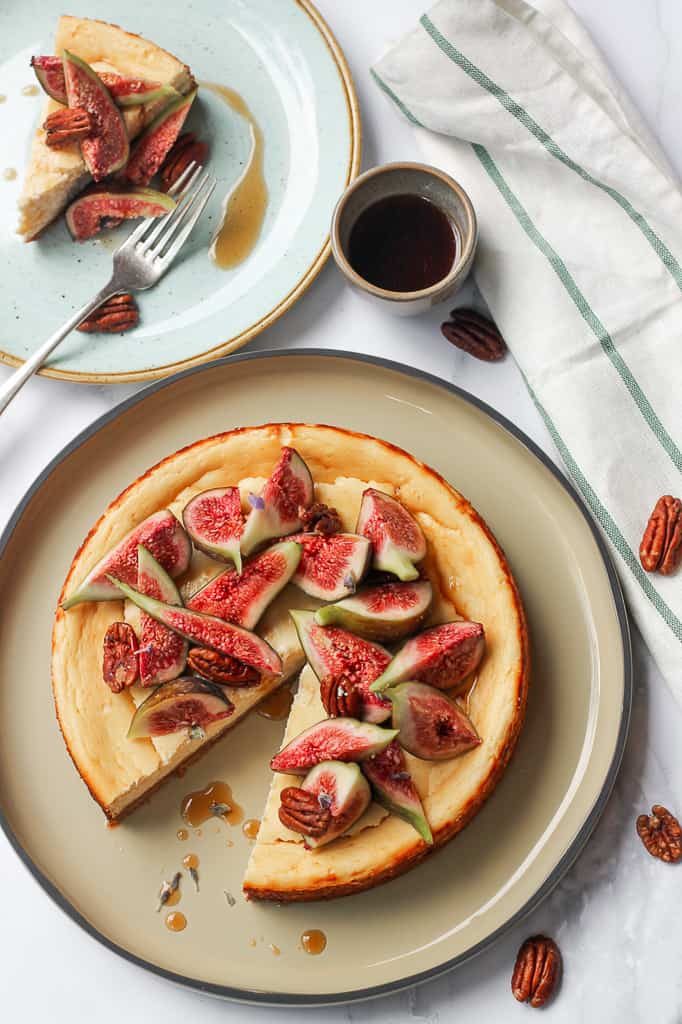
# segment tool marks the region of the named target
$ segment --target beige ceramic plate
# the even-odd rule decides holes
[[[287,1004],[344,1001],[394,989],[434,975],[474,954],[547,893],[578,853],[597,820],[613,782],[625,740],[631,687],[628,632],[621,595],[611,566],[591,522],[563,480],[526,438],[471,398],[433,378],[373,360],[324,353],[296,352],[237,357],[189,372],[148,388],[93,425],[53,463],[22,503],[0,545],[0,821],[16,849],[48,893],[91,934],[129,959],[188,985],[245,1000]],[[269,786],[268,759],[279,743],[282,725],[254,715],[119,827],[110,831],[71,765],[55,722],[49,683],[49,644],[54,604],[75,549],[110,500],[150,465],[193,440],[240,425],[305,419],[366,431],[400,445],[438,470],[469,498],[488,521],[508,555],[528,612],[533,662],[527,721],[514,757],[499,787],[472,824],[441,852],[400,879],[369,892],[330,903],[281,907],[246,904],[239,891],[249,845],[241,830],[213,821],[185,843],[177,840],[181,796],[214,779],[228,780],[248,817],[259,815]],[[195,894],[186,879],[180,908],[190,922],[183,933],[171,934],[155,909],[155,893],[189,851],[200,855],[201,893]],[[313,959],[298,948],[302,931],[321,928],[329,938],[326,953]],[[224,891],[237,896],[231,908]]]

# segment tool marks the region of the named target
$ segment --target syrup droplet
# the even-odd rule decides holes
[[[314,955],[319,955],[325,950],[327,943],[326,935],[320,930],[313,929],[303,932],[300,939],[302,948],[307,954]]]
[[[178,840],[182,841],[186,841],[189,837],[189,833],[187,829],[182,828],[177,831],[176,836]]]
[[[257,837],[260,825],[260,819],[247,819],[242,826],[242,830],[247,839],[254,842]]]
[[[252,937],[248,939],[248,945],[253,948],[255,948],[256,944],[256,939]]]
[[[7,96],[4,94],[0,94],[0,104],[5,103],[7,99]]]
[[[285,719],[289,713],[293,699],[293,695],[290,687],[285,685],[277,689],[260,704],[257,709],[258,714],[266,719],[279,721]]]
[[[269,944],[269,948],[273,955],[278,956],[282,953],[279,947],[274,944]]]
[[[195,834],[200,836],[199,826],[210,819],[215,818],[221,819],[234,826],[240,824],[243,820],[244,815],[243,808],[235,801],[230,788],[226,783],[219,781],[210,782],[204,789],[191,792],[183,798],[180,809],[183,820],[196,830]]]
[[[199,857],[195,854],[187,854],[183,859],[182,863],[184,867],[189,870],[190,868],[197,869],[199,865]]]
[[[21,90],[21,94],[25,96],[33,96],[37,95],[40,91],[37,85],[25,85]]]
[[[7,167],[2,171],[2,176],[5,181],[12,181],[16,179],[17,175],[16,169],[11,167]],[[117,823],[110,823],[113,828]]]
[[[165,904],[166,907],[171,907],[176,905],[180,902],[181,896],[181,890],[179,886],[175,891],[171,892],[166,901]]]
[[[166,927],[173,932],[179,932],[185,929],[187,925],[187,921],[185,915],[180,912],[173,912],[168,914],[165,920]]]

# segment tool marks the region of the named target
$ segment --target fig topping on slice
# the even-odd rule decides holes
[[[323,626],[336,625],[349,630],[369,640],[382,641],[395,641],[415,632],[428,614],[432,601],[432,587],[430,582],[424,581],[401,583],[389,583],[363,589],[360,593],[318,609],[315,617],[318,624]]]
[[[418,793],[407,767],[405,756],[398,740],[393,740],[384,751],[363,762],[362,771],[371,784],[375,800],[389,811],[397,815],[412,825],[428,845],[433,844],[433,837]]]
[[[312,767],[323,761],[333,760],[342,761],[361,761],[383,750],[397,734],[397,729],[388,729],[372,724],[349,718],[338,718],[323,720],[305,730],[287,744],[271,761],[272,771],[294,774],[305,774]]]
[[[371,790],[358,765],[330,759],[315,766],[307,775],[302,784],[293,815],[282,817],[280,808],[280,820],[288,827],[304,835],[304,840],[306,848],[314,848],[327,844],[348,830],[365,812],[371,801]],[[318,813],[314,812],[314,804],[303,794],[308,794],[316,798]],[[289,795],[289,804],[294,803]]]
[[[477,622],[459,621],[444,624],[430,628],[410,639],[402,646],[382,675],[372,685],[372,690],[377,693],[404,681],[413,680],[423,682],[441,689],[450,689],[462,683],[480,664],[485,648],[484,626]]]
[[[308,508],[312,503],[314,494],[313,480],[307,466],[299,454],[292,447],[284,447],[272,474],[264,486],[262,493],[249,502],[252,507],[245,524],[241,540],[242,554],[248,555],[267,541],[293,533],[301,528],[299,508]]]
[[[137,639],[134,631],[130,625],[124,622],[114,622],[108,628],[103,639],[103,663],[102,672],[104,681],[114,693],[119,693],[124,689],[134,684],[138,677],[138,648]]]
[[[197,93],[195,89],[185,96],[179,95],[164,107],[142,134],[135,143],[123,175],[136,186],[147,186],[161,166],[167,154],[175,142],[179,134]]]
[[[88,190],[72,202],[67,209],[66,214],[67,225],[73,238],[78,241],[85,241],[107,226],[115,226],[125,219],[131,219],[163,216],[175,208],[175,201],[170,196],[152,189],[140,188],[127,191],[122,191],[101,187]]]
[[[353,534],[337,533],[329,535],[314,532],[295,534],[290,538],[301,545],[302,551],[300,563],[292,582],[310,596],[326,601],[334,601],[352,594],[366,573],[371,559],[371,545],[367,539]]]
[[[441,760],[452,759],[480,745],[481,740],[473,724],[457,703],[444,693],[431,686],[417,682],[404,682],[388,692],[393,705],[393,726],[399,730],[398,737],[400,744],[414,756],[427,760]]]
[[[195,496],[183,509],[183,523],[196,548],[221,561],[231,562],[240,573],[242,568],[240,541],[244,520],[241,505],[241,499],[238,487],[207,490]]]
[[[172,86],[139,79],[129,79],[116,73],[104,72],[96,72],[118,106],[130,106],[150,103],[177,95],[176,91]],[[31,65],[41,86],[46,93],[58,102],[67,105],[66,86],[63,59],[55,55],[40,55],[31,58]]]
[[[156,688],[137,709],[132,718],[127,737],[131,739],[165,735],[187,729],[199,737],[209,723],[229,717],[234,712],[234,706],[221,689],[209,682],[192,677],[184,677],[166,683]]]
[[[68,51],[64,51],[63,64],[67,98],[69,107],[86,109],[95,123],[92,135],[80,141],[81,152],[88,170],[96,182],[118,170],[125,165],[129,155],[129,142],[123,119],[106,87],[93,69],[84,61]]]
[[[420,527],[414,518],[397,499],[374,488],[367,488],[363,494],[356,532],[370,539],[374,550],[374,566],[377,570],[391,572],[403,581],[417,580],[419,573],[414,564],[422,560],[426,553],[426,542]]]
[[[186,640],[141,610],[139,632],[140,641],[139,660],[140,681],[142,686],[158,685],[176,678],[184,671],[187,659],[188,645]],[[140,593],[176,606],[182,605],[179,591],[173,580],[144,546],[138,546],[138,569],[137,588]]]

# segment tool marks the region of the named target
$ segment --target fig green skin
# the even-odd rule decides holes
[[[418,833],[428,845],[433,845],[433,836],[417,791],[407,769],[407,762],[398,740],[394,740],[383,752],[363,762],[362,771],[371,784],[375,800],[390,812],[406,820]]]
[[[140,610],[139,635],[139,669],[141,686],[152,686],[166,683],[181,676],[186,666],[188,642]],[[176,606],[182,606],[182,600],[175,582],[148,550],[140,545],[138,549],[138,591]],[[159,664],[160,656],[167,664]]]
[[[398,731],[398,739],[401,746],[410,753],[419,758],[432,761],[449,760],[459,756],[480,745],[481,740],[472,722],[456,703],[442,691],[422,683],[412,681],[403,683],[387,692],[393,706],[393,725]],[[447,726],[447,737],[444,731],[443,726]]]
[[[369,568],[372,555],[371,545],[367,539],[354,534],[338,533],[327,536],[316,533],[293,534],[293,538],[302,545],[301,565],[291,582],[308,595],[324,601],[335,601],[354,593],[355,587],[365,576]],[[315,577],[314,569],[319,567],[320,560],[324,568],[322,574],[330,585],[322,587]],[[337,576],[333,577],[330,570],[333,565],[337,565]],[[345,561],[341,562],[339,555],[343,553],[346,548]]]
[[[188,95],[178,95],[164,107],[135,142],[123,174],[126,179],[138,186],[146,186],[161,166],[166,156],[178,137],[198,90],[194,89]],[[170,119],[174,119],[170,131],[168,123]]]
[[[415,632],[423,622],[431,606],[433,593],[431,584],[427,580],[411,583],[399,583],[379,586],[361,591],[353,596],[318,609],[315,615],[315,620],[320,626],[336,625],[371,641],[388,642],[400,640]],[[371,600],[379,591],[386,591],[386,586],[408,590],[414,593],[415,601],[414,605],[406,609],[398,607],[393,611],[385,609],[381,612],[374,612],[371,607]]]
[[[179,95],[172,86],[155,83],[143,83],[110,73],[97,74],[111,94],[117,106],[126,107],[151,103]],[[67,104],[66,86],[62,59],[53,55],[42,55],[31,58],[31,65],[42,88],[50,97],[63,104]],[[126,91],[131,85],[138,86],[135,90]]]
[[[153,103],[165,99],[169,101],[180,95],[171,85],[155,85],[149,88],[131,92],[118,91],[117,89],[109,89],[117,106],[124,107],[130,107]],[[125,81],[123,81],[122,88],[125,86]]]
[[[138,739],[156,735],[162,735],[183,730],[195,724],[204,725],[230,716],[234,710],[234,706],[221,689],[210,682],[193,677],[184,677],[166,683],[156,688],[144,702],[138,706],[132,718],[127,735],[127,739]],[[163,712],[170,714],[180,705],[189,699],[202,706],[201,722],[178,721],[177,728],[165,732],[150,731],[150,720],[155,713]]]
[[[318,838],[305,836],[304,841],[306,848],[311,849],[326,845],[349,829],[365,812],[371,801],[371,789],[357,764],[339,761],[324,761],[311,769],[302,784],[302,788],[318,795],[323,793],[331,798],[331,823],[324,835]]]
[[[479,666],[485,652],[485,639],[483,627],[480,623],[462,621],[443,624],[429,628],[406,641],[396,654],[381,676],[375,680],[371,687],[373,692],[380,693],[391,687],[408,680],[422,681],[440,689],[451,689],[459,684]],[[440,649],[433,658],[433,650],[440,644]],[[439,668],[435,659],[441,664]]]
[[[397,729],[386,729],[379,726],[349,718],[324,719],[305,730],[289,742],[271,761],[270,766],[273,771],[303,776],[313,767],[324,761],[335,760],[343,762],[362,761],[382,751],[397,734]]]
[[[397,499],[374,488],[367,488],[363,494],[356,530],[356,533],[366,536],[372,542],[374,550],[373,567],[379,571],[390,572],[404,582],[419,579],[419,570],[414,565],[426,556],[426,542],[420,527],[414,518]],[[401,527],[393,525],[396,519],[405,531],[413,534],[413,544],[400,543],[390,532]]]
[[[237,486],[204,491],[192,498],[184,508],[182,516],[184,525],[194,544],[197,549],[220,561],[232,563],[238,572],[242,572],[242,562],[240,546],[240,537],[243,526],[243,517],[241,511],[241,498]],[[221,504],[233,523],[231,532],[219,542],[210,540],[201,530],[201,516],[208,514],[206,510],[213,503]]]
[[[130,153],[129,141],[123,118],[107,89],[95,71],[84,61],[68,51],[64,51],[63,58],[66,90],[69,106],[85,108],[95,118],[96,134],[81,140],[80,146],[82,155],[89,172],[96,182],[121,169],[127,163]]]
[[[314,489],[312,477],[308,468],[301,456],[293,448],[284,448],[271,476],[266,483],[260,496],[264,503],[263,509],[252,507],[245,524],[240,543],[242,554],[246,556],[268,541],[294,533],[301,529],[301,522],[297,515],[287,518],[282,517],[280,500],[282,491],[291,485],[302,489],[302,499],[297,503],[307,508],[313,501]],[[284,475],[284,489],[278,479]]]
[[[72,202],[66,212],[66,222],[72,237],[77,241],[84,241],[92,237],[102,229],[104,218],[113,218],[117,220],[164,216],[175,208],[175,200],[167,194],[146,188],[137,188],[125,191],[98,191],[82,195]]]

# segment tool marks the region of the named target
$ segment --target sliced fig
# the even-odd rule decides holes
[[[472,722],[455,701],[441,691],[423,683],[415,682],[404,682],[389,692],[393,707],[393,725],[398,731],[399,743],[414,756],[427,760],[444,760],[456,757],[480,745],[481,740]]]
[[[362,703],[360,715],[362,720],[377,724],[386,720],[391,714],[391,702],[370,690],[370,685],[384,670],[391,660],[389,652],[377,644],[372,643],[338,627],[320,627],[315,621],[315,612],[292,610],[290,614],[295,624],[299,638],[308,662],[319,680],[322,691],[334,686],[341,687],[347,691],[354,689],[359,691]]]
[[[82,140],[80,144],[83,159],[94,180],[99,181],[123,167],[129,158],[129,143],[124,121],[108,90],[94,70],[85,61],[66,50],[63,57],[64,73],[68,105],[73,108],[82,108],[88,111],[94,121],[95,129],[92,135]]]
[[[442,624],[426,630],[406,642],[400,649],[384,672],[372,685],[372,691],[379,693],[406,680],[420,681],[441,689],[450,689],[458,685],[479,665],[485,650],[484,628],[480,623],[463,621]]]
[[[365,538],[353,534],[339,533],[328,535],[315,532],[295,534],[290,538],[301,545],[302,550],[301,561],[292,582],[310,596],[326,601],[334,601],[354,593],[357,585],[365,575],[369,567],[372,551],[370,542]]]
[[[397,729],[388,729],[372,724],[349,718],[325,719],[305,730],[292,740],[271,760],[270,765],[273,771],[294,774],[306,774],[309,769],[324,761],[361,761],[383,750],[397,734]]]
[[[127,737],[133,739],[170,734],[186,729],[203,729],[210,723],[229,717],[234,712],[234,706],[221,689],[210,682],[193,677],[183,677],[158,686],[143,703],[139,705],[132,718]]]
[[[293,533],[301,528],[300,508],[307,509],[313,501],[314,489],[312,478],[307,466],[299,454],[293,448],[284,447],[279,459],[260,496],[250,495],[251,510],[247,518],[241,540],[242,554],[247,555],[269,540]]]
[[[70,204],[66,212],[67,225],[74,239],[78,241],[84,241],[96,234],[104,227],[119,223],[124,219],[131,219],[163,216],[175,208],[175,201],[166,194],[147,188],[140,188],[127,191],[101,189],[87,191]]]
[[[138,546],[142,545],[172,577],[178,577],[188,569],[191,556],[191,544],[181,524],[169,510],[162,510],[148,517],[135,527],[109,552],[95,566],[77,588],[63,603],[62,608],[67,609],[85,601],[120,600],[120,591],[107,580],[107,573],[113,574],[120,580],[129,584],[137,584],[138,574]]]
[[[116,73],[104,72],[96,72],[118,106],[131,106],[155,102],[178,94],[172,86],[139,79],[130,79]],[[67,105],[66,85],[62,58],[55,55],[40,55],[31,58],[31,65],[41,86],[46,93],[58,102]]]
[[[292,578],[301,557],[301,546],[295,542],[285,541],[263,551],[246,562],[240,574],[236,569],[227,570],[211,580],[189,600],[188,605],[190,609],[214,616],[252,630],[268,606]]]
[[[415,580],[420,575],[414,563],[421,561],[426,553],[426,543],[422,531],[414,518],[397,499],[373,488],[366,488],[363,495],[356,531],[370,540],[374,550],[374,566],[377,570],[391,572],[403,581]]]
[[[244,520],[241,505],[241,499],[238,487],[207,490],[195,496],[183,509],[183,522],[196,548],[221,561],[231,562],[240,573],[242,568],[240,541]]]
[[[418,793],[407,767],[405,756],[398,740],[393,740],[385,750],[362,763],[362,771],[371,784],[375,800],[391,812],[410,823],[429,846],[433,843],[433,836]]]
[[[45,55],[43,56],[33,56],[30,63],[41,87],[54,100],[65,105],[67,104],[66,87],[63,62],[60,57],[53,55]]]
[[[149,615],[194,644],[215,650],[235,658],[269,676],[281,675],[282,663],[276,651],[260,637],[254,633],[218,618],[168,604],[142,594],[111,575],[107,578],[128,598]]]
[[[183,638],[145,613],[140,611],[140,632],[139,669],[141,686],[159,685],[174,679],[182,674],[187,663],[188,643]],[[182,605],[180,594],[172,578],[144,547],[138,546],[138,566],[137,589],[143,594],[176,606]]]
[[[358,765],[337,760],[329,760],[321,763],[312,768],[301,785],[303,789],[316,795],[321,806],[330,809],[330,822],[324,833],[318,837],[305,835],[305,847],[314,848],[327,844],[348,830],[365,812],[371,801],[371,790]]]
[[[114,693],[118,693],[135,683],[139,675],[138,662],[138,641],[133,629],[127,622],[114,622],[108,628],[103,639],[103,661],[102,672],[104,681]]]
[[[394,641],[414,633],[426,617],[432,602],[432,586],[427,580],[403,583],[389,583],[367,588],[355,595],[318,609],[315,618],[319,626],[337,625],[370,640],[381,641]]]
[[[126,179],[138,186],[146,186],[161,166],[165,158],[178,136],[197,93],[195,89],[185,96],[179,95],[165,106],[136,141],[124,172]]]

